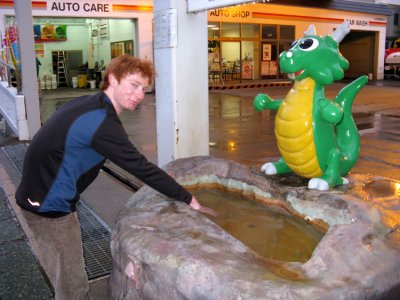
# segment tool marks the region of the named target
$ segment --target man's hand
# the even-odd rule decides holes
[[[202,207],[198,201],[193,195],[192,198],[192,199],[189,206],[193,209],[198,210]]]
[[[212,209],[201,205],[198,201],[193,195],[192,198],[190,205],[189,203],[189,205],[192,209],[196,210],[202,213],[208,214],[214,217],[217,217],[218,214],[213,210]]]

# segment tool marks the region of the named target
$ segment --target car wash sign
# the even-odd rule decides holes
[[[219,8],[223,7],[236,5],[251,2],[260,2],[258,1],[234,0],[188,0],[188,12],[196,12],[203,11],[211,9]]]

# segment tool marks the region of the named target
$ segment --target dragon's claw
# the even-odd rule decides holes
[[[308,186],[309,189],[314,189],[318,190],[323,191],[329,190],[329,186],[328,182],[323,179],[319,178],[313,178],[309,181]]]
[[[269,163],[265,163],[261,168],[261,172],[262,170],[265,174],[269,175],[273,175],[277,174],[277,170],[273,163],[267,162]]]

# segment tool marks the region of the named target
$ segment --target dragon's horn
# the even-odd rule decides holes
[[[312,23],[307,30],[307,31],[304,32],[304,35],[307,36],[312,35],[316,35],[316,31],[314,26]]]
[[[338,43],[340,43],[344,38],[350,31],[350,24],[349,20],[347,20],[339,26],[331,35],[332,38]]]

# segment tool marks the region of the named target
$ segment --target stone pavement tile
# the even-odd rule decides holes
[[[41,299],[53,299],[53,294],[42,273],[40,267],[33,254],[26,238],[17,220],[10,210],[7,204],[7,200],[4,191],[0,187],[0,271],[0,300],[28,299],[32,300]]]
[[[33,300],[46,299],[53,299],[53,294],[44,278],[32,253],[27,243],[22,239],[13,241],[1,244],[0,251],[0,299],[4,300],[27,299]]]
[[[8,219],[0,221],[0,229],[1,227],[0,234],[0,245],[4,245],[3,244],[11,241],[20,239],[24,237],[22,230],[16,223],[16,221],[11,218]]]
[[[5,201],[2,200],[0,196],[0,221],[7,220],[5,219],[10,219],[12,216]]]

